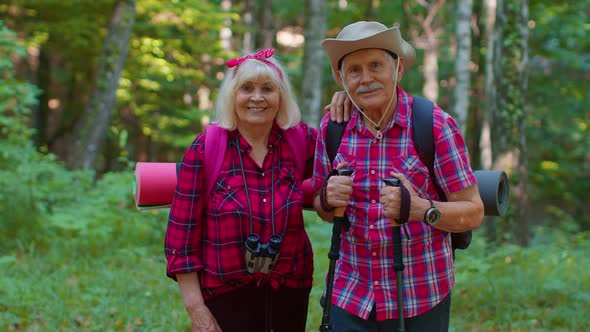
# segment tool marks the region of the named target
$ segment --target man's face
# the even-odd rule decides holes
[[[341,70],[344,77],[344,81],[353,99],[365,112],[384,111],[382,108],[386,107],[394,94],[394,74],[398,60],[394,60],[392,56],[385,51],[380,49],[362,49],[349,54],[344,57]],[[401,63],[398,76],[401,77]]]

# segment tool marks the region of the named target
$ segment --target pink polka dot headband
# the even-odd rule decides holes
[[[276,71],[278,75],[281,80],[283,79],[281,72],[277,66],[273,63],[267,60],[266,60],[274,55],[275,49],[271,48],[267,49],[261,50],[254,54],[250,54],[242,57],[229,60],[226,62],[226,66],[230,68],[237,67],[234,71],[234,75],[240,65],[246,60],[251,59],[257,60],[264,63]]]

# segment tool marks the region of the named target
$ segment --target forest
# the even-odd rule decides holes
[[[163,243],[168,209],[137,210],[132,191],[135,163],[145,161],[178,162],[191,141],[214,119],[213,108],[227,59],[272,46],[286,66],[305,121],[316,128],[333,93],[339,89],[333,80],[327,56],[319,43],[326,37],[335,37],[342,27],[359,20],[378,21],[390,27],[397,22],[403,35],[417,51],[417,61],[400,83],[406,91],[432,100],[457,119],[468,146],[473,169],[506,171],[510,182],[510,207],[503,217],[486,217],[482,226],[474,232],[474,244],[457,254],[457,285],[453,291],[451,331],[587,331],[590,327],[583,314],[590,308],[590,259],[586,254],[590,248],[590,115],[590,0],[571,2],[530,0],[422,0],[400,1],[364,0],[93,0],[0,0],[0,266],[0,331],[191,331],[177,285],[166,277]],[[308,318],[308,331],[317,331],[321,317],[319,301],[327,268],[330,227],[312,211],[306,211],[305,223],[314,248],[314,282]]]

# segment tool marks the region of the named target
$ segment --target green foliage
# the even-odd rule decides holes
[[[10,142],[15,142],[22,143],[26,142],[31,138],[32,132],[27,126],[27,122],[30,115],[30,108],[36,104],[36,95],[38,91],[34,86],[16,79],[16,71],[14,67],[14,60],[26,56],[25,48],[17,41],[16,34],[7,28],[1,20],[0,22],[0,139]]]
[[[497,248],[489,248],[482,242],[483,236],[475,236],[476,242],[466,251],[457,252],[457,287],[453,293],[452,326],[458,331],[582,331],[587,324],[585,318],[579,315],[579,308],[590,306],[590,297],[586,295],[590,290],[590,274],[585,267],[588,263],[586,253],[590,246],[590,233],[568,234],[553,231],[545,236],[548,242],[536,244],[527,249],[509,245]]]
[[[118,94],[118,100],[122,117],[127,117],[130,110],[138,121],[131,126],[119,122],[119,126],[127,126],[132,138],[147,137],[154,143],[162,146],[162,155],[168,154],[170,159],[179,160],[186,148],[202,128],[201,123],[202,119],[211,116],[209,105],[202,105],[199,100],[201,92],[210,93],[207,97],[212,99],[222,77],[224,60],[228,55],[222,48],[219,32],[225,23],[240,19],[235,13],[222,11],[219,6],[207,2],[192,0],[182,0],[170,2],[164,2],[156,0],[145,0],[137,2],[137,16],[135,28],[130,45],[128,61],[126,65]],[[130,141],[131,145],[139,142]]]
[[[575,223],[581,229],[590,230],[590,211],[587,206],[587,194],[590,189],[590,130],[590,95],[587,87],[590,76],[590,42],[586,36],[590,33],[588,22],[588,13],[578,9],[590,6],[590,1],[584,0],[577,6],[569,6],[559,3],[549,3],[542,1],[531,1],[531,18],[533,22],[530,37],[531,71],[529,77],[529,93],[530,111],[527,121],[527,139],[528,143],[530,194],[532,205],[538,207],[544,217],[539,221],[548,223],[557,220],[553,225],[558,225]]]
[[[70,212],[69,220],[95,218],[98,222],[86,222],[90,230],[70,234],[47,233],[48,248],[40,253],[32,243],[14,247],[0,258],[0,326],[0,330],[95,331],[189,331],[190,328],[177,285],[166,277],[162,245],[167,210],[138,211],[130,206],[130,173],[111,174],[98,182],[96,189],[89,190],[87,199],[80,202],[77,210],[64,208],[60,214],[65,217]],[[579,233],[573,236],[562,233],[540,231],[544,239],[527,249],[514,246],[490,247],[477,232],[471,248],[457,253],[457,285],[453,292],[451,331],[583,331],[586,323],[579,310],[590,306],[590,274],[586,267],[590,262],[586,254],[590,247],[590,233]],[[306,227],[313,245],[315,261],[314,281],[309,308],[307,331],[317,331],[323,313],[318,301],[323,291],[332,224],[320,222],[311,211],[306,216]],[[95,227],[108,228],[110,236],[103,237],[101,230],[94,233],[99,239],[92,239]]]

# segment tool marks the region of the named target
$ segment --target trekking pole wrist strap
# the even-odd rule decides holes
[[[400,211],[400,218],[396,221],[400,224],[404,224],[408,222],[409,220],[411,204],[411,196],[408,189],[403,185],[400,185],[401,198]]]

